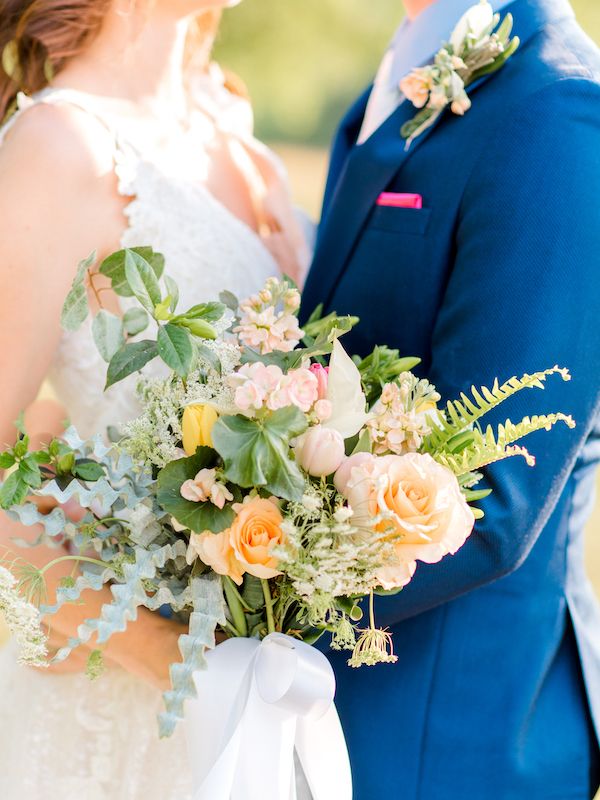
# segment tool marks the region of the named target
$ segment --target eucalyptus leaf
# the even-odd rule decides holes
[[[113,291],[120,296],[127,297],[133,297],[133,292],[128,283],[125,271],[126,250],[122,249],[112,254],[103,261],[99,271],[104,275],[110,279]],[[164,270],[164,255],[154,252],[151,247],[137,247],[130,250],[142,257],[153,269],[157,279],[160,279]]]
[[[70,290],[64,302],[61,314],[61,325],[64,330],[71,332],[76,331],[86,319],[89,313],[89,306],[86,287],[85,286],[85,277],[88,271],[93,265],[96,259],[96,251],[80,262]]]
[[[129,335],[134,336],[144,331],[149,324],[150,318],[147,312],[141,308],[133,308],[126,311],[123,317],[123,325],[125,332]]]
[[[92,329],[93,338],[97,348],[104,361],[109,362],[124,343],[123,322],[119,317],[102,308],[96,315],[93,320]]]
[[[140,303],[150,314],[154,315],[154,309],[160,303],[162,298],[159,283],[153,268],[140,254],[133,250],[125,250],[125,275],[128,283],[135,297]]]
[[[302,498],[305,488],[305,480],[299,468],[290,456],[290,440],[302,434],[307,426],[306,417],[297,407],[291,406],[274,412],[263,419],[251,419],[241,416],[223,416],[216,422],[211,434],[214,446],[223,459],[226,477],[234,483],[244,488],[263,487],[280,498],[297,501]]]
[[[190,336],[187,330],[171,324],[167,324],[159,329],[157,343],[158,353],[164,362],[181,377],[186,377],[190,370],[193,360],[194,352]]]
[[[201,469],[213,467],[215,463],[215,452],[209,447],[199,447],[195,455],[172,462],[160,471],[158,478],[157,500],[160,506],[180,523],[195,532],[202,532],[208,530],[217,533],[230,526],[235,516],[231,507],[226,505],[222,510],[210,502],[197,503],[187,500],[181,496],[181,487],[186,480],[193,479]]]
[[[222,291],[219,295],[220,301],[228,308],[235,313],[237,313],[239,306],[239,302],[236,296],[232,292],[226,291]]]
[[[132,343],[127,343],[120,348],[114,355],[109,364],[107,373],[106,388],[107,388],[122,380],[131,374],[140,370],[149,362],[155,358],[158,354],[156,342],[149,340],[141,340],[143,341]]]

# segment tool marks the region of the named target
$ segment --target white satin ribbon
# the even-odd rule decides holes
[[[255,639],[229,639],[207,654],[208,669],[193,675],[199,697],[186,705],[186,727],[194,784],[194,800],[296,800],[294,750],[298,756],[314,800],[352,800],[352,786],[350,765],[342,728],[334,705],[335,681],[331,666],[323,654],[302,642],[283,634],[273,633],[261,642]]]

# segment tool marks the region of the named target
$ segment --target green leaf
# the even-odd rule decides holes
[[[193,360],[194,352],[189,333],[184,329],[169,323],[159,329],[157,343],[158,353],[164,362],[181,377],[186,377],[190,370]]]
[[[25,435],[16,442],[13,449],[14,456],[18,459],[22,458],[27,454],[29,442],[29,438]]]
[[[243,587],[241,591],[241,595],[243,600],[251,609],[255,611],[264,607],[265,605],[265,599],[261,581],[260,579],[247,573],[244,577]]]
[[[394,596],[400,593],[403,587],[387,590],[381,589],[375,589],[374,592],[375,595],[385,597]]]
[[[6,510],[15,505],[21,505],[29,493],[29,485],[23,481],[19,473],[16,471],[11,473],[2,485],[0,489],[0,508]]]
[[[207,530],[217,533],[230,526],[235,515],[231,507],[226,505],[222,510],[210,502],[200,503],[191,502],[182,497],[180,491],[183,484],[186,480],[193,479],[201,469],[213,467],[215,463],[215,453],[211,448],[199,447],[195,455],[172,462],[158,473],[158,485],[157,500],[160,506],[180,523],[195,532],[203,532]]]
[[[127,281],[125,270],[126,250],[122,249],[114,253],[104,260],[100,267],[100,272],[111,280],[112,289],[118,296],[129,297],[133,296],[133,292]],[[157,279],[160,279],[164,270],[164,257],[159,253],[155,253],[151,247],[137,247],[130,250],[142,257],[153,269]]]
[[[96,251],[80,262],[70,290],[64,302],[61,314],[61,325],[64,330],[71,332],[76,331],[87,318],[89,311],[87,292],[85,285],[85,277],[88,271],[93,265],[96,259]]]
[[[487,497],[492,494],[492,489],[484,489],[480,490],[463,490],[463,493],[467,502],[469,503],[473,502],[477,502]]]
[[[177,284],[173,278],[168,275],[164,275],[164,280],[168,293],[171,299],[170,306],[171,313],[175,311],[179,301],[179,289]]]
[[[229,309],[235,313],[237,313],[239,306],[239,302],[236,296],[232,292],[226,291],[222,291],[219,295],[220,301]]]
[[[18,432],[24,436],[26,435],[25,423],[24,418],[24,411],[21,411],[18,416],[14,423],[15,426]]]
[[[93,338],[97,348],[104,361],[109,362],[117,351],[120,349],[124,342],[123,323],[120,318],[108,311],[101,309],[96,315],[93,320],[92,329]]]
[[[304,494],[305,484],[304,476],[290,456],[290,440],[300,435],[307,427],[306,417],[298,408],[291,406],[274,412],[262,420],[251,419],[241,416],[223,416],[216,422],[211,434],[215,448],[224,460],[225,474],[230,481],[244,488],[263,487],[281,499],[300,500]]]
[[[125,312],[122,320],[124,329],[127,334],[133,336],[143,332],[149,324],[150,318],[146,311],[141,308],[132,308]]]
[[[21,479],[29,486],[36,489],[41,487],[42,481],[41,475],[39,467],[32,454],[28,454],[19,464],[18,469],[18,473]]]
[[[91,459],[78,459],[72,469],[72,474],[81,480],[93,482],[97,481],[105,475],[104,467],[99,463]]]
[[[9,451],[5,451],[7,452],[0,453],[0,469],[8,469],[14,465],[16,460],[12,453]]]
[[[217,302],[209,302],[192,306],[188,311],[179,315],[176,319],[185,319],[190,320],[201,319],[207,322],[217,322],[222,318],[226,310],[225,304]]]
[[[167,321],[171,319],[172,315],[170,309],[171,307],[172,297],[169,295],[157,305],[155,306],[154,311],[154,318],[158,321]]]
[[[222,364],[216,352],[209,347],[196,341],[195,343],[196,351],[199,358],[204,361],[220,376],[222,372]]]
[[[61,475],[68,475],[70,476],[75,463],[75,456],[73,452],[68,452],[60,457],[57,461],[56,465],[57,473]]]
[[[110,362],[107,373],[106,388],[107,388],[122,380],[131,374],[140,370],[149,362],[155,358],[158,354],[157,346],[156,342],[149,340],[141,340],[143,341],[132,343],[127,343],[121,347],[113,357]]]
[[[128,249],[125,253],[125,276],[130,287],[135,297],[150,315],[154,315],[155,308],[161,301],[161,292],[157,277],[151,265],[138,253],[133,250]]]

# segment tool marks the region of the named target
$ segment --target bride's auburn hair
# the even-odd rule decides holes
[[[0,0],[0,123],[11,113],[17,93],[21,91],[27,94],[35,93],[48,85],[54,75],[58,74],[68,62],[80,55],[99,33],[113,0]],[[220,12],[208,11],[199,15],[192,28],[189,51],[194,65],[200,60],[198,50],[203,51],[206,60],[217,29],[220,17]]]

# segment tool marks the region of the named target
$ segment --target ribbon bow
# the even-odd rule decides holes
[[[296,800],[295,752],[301,765],[314,800],[352,800],[352,788],[350,766],[343,733],[334,704],[335,681],[331,664],[318,650],[284,634],[273,633],[261,642],[255,639],[229,639],[207,654],[208,669],[194,676],[199,698],[188,704],[186,711],[186,728],[195,789],[194,800]]]

